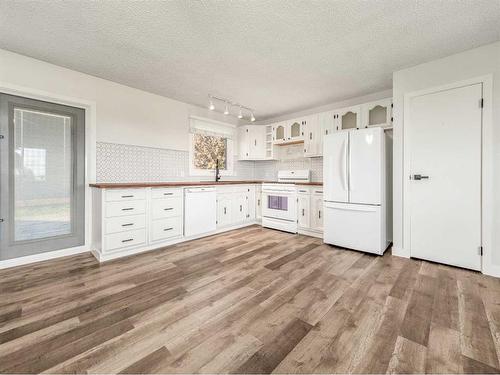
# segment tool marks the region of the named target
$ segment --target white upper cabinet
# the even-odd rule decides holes
[[[320,123],[320,115],[312,115],[307,117],[304,121],[303,131],[304,135],[304,157],[314,157],[322,155],[322,127]]]
[[[355,129],[359,129],[361,126],[361,106],[354,106],[345,108],[336,111],[337,116],[336,120],[337,126],[337,130]]]
[[[288,135],[286,122],[281,122],[273,125],[273,141],[275,144],[284,143],[287,141]]]
[[[333,110],[328,112],[324,112],[319,114],[318,117],[318,121],[322,136],[330,134],[336,131],[336,114]]]
[[[273,144],[279,144],[300,141],[304,139],[304,133],[303,129],[307,122],[307,119],[296,119],[277,123],[273,125]]]
[[[266,149],[267,145],[266,138],[266,127],[257,125],[250,125],[246,126],[240,126],[238,130],[239,160],[261,160],[266,158]]]
[[[379,126],[382,127],[388,127],[392,126],[392,97],[368,103],[362,105],[362,128]]]

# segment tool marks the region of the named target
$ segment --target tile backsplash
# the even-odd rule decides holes
[[[97,176],[97,182],[152,182],[173,181],[210,180],[210,177],[189,176],[189,155],[187,151],[183,151],[101,142],[97,142],[96,148]],[[277,176],[277,171],[283,169],[311,169],[312,181],[322,181],[322,158],[308,158],[300,157],[299,148],[289,147],[286,151],[280,150],[279,160],[265,161],[238,161],[236,157],[234,163],[234,175],[223,179],[240,179],[275,180]]]

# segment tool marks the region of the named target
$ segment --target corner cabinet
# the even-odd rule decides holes
[[[297,190],[297,204],[298,210],[297,215],[298,233],[321,238],[323,231],[323,188],[320,186],[299,186]]]

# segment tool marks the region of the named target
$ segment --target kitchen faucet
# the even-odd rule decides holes
[[[215,182],[218,182],[220,179],[221,178],[219,168],[219,159],[216,159],[216,163],[215,176]]]

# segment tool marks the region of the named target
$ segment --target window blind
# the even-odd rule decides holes
[[[233,125],[216,122],[213,122],[207,119],[207,120],[191,117],[190,120],[190,132],[193,134],[200,134],[204,135],[220,137],[230,139],[234,138],[235,128]]]

